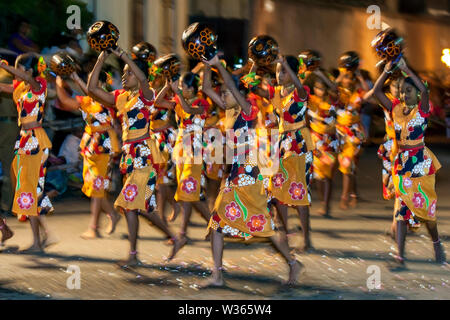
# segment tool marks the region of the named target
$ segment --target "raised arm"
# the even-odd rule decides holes
[[[151,101],[155,98],[154,95],[154,91],[150,88],[147,77],[146,77],[144,73],[124,51],[119,47],[114,50],[111,50],[113,54],[114,54],[121,59],[128,65],[136,77],[138,81],[144,97],[147,100]]]
[[[32,75],[27,72],[15,67],[7,65],[4,61],[0,61],[0,68],[1,68],[17,77],[22,79],[26,82],[29,83],[34,91],[38,91],[41,89],[40,84]],[[34,53],[28,53],[23,55],[19,56],[20,57],[31,55],[38,57],[38,55]]]
[[[370,89],[367,83],[363,77],[359,69],[358,69],[355,71],[355,75],[359,82],[361,86],[364,91],[364,92],[368,92]]]
[[[58,99],[62,108],[67,111],[74,111],[79,109],[80,105],[78,101],[74,98],[69,95],[68,94],[64,87],[64,83],[63,79],[59,76],[57,76],[56,81],[56,91]]]
[[[174,108],[176,104],[175,103],[171,101],[167,101],[165,98],[167,94],[171,88],[169,83],[166,79],[166,83],[162,90],[159,92],[155,100],[155,103],[156,107],[168,109],[174,109]]]
[[[211,98],[213,102],[217,104],[221,109],[227,109],[227,107],[220,96],[212,87],[211,74],[212,73],[211,66],[206,63],[204,63],[204,70],[203,77],[202,90],[205,94]]]
[[[336,83],[330,80],[320,69],[317,69],[312,72],[316,75],[326,84],[329,89],[329,93],[331,97],[335,100],[337,100],[339,92]]]
[[[421,94],[421,109],[424,113],[428,113],[430,108],[429,103],[429,95],[428,90],[424,84],[421,80],[408,66],[403,58],[402,57],[398,63],[398,67],[410,76],[416,86],[419,90]]]
[[[251,114],[251,105],[246,99],[240,92],[236,86],[231,76],[221,63],[217,55],[209,61],[206,61],[206,63],[217,68],[222,77],[227,88],[229,89],[239,105],[240,105],[245,114]]]
[[[280,63],[290,76],[294,84],[296,89],[297,89],[298,95],[302,100],[306,99],[308,94],[306,90],[305,90],[296,73],[292,70],[284,57],[280,55],[277,60],[278,63]]]
[[[115,102],[115,97],[113,93],[107,92],[102,89],[99,85],[99,76],[103,65],[109,54],[104,50],[99,56],[93,70],[89,76],[88,81],[87,87],[89,96],[98,101],[102,103],[107,105],[114,106]]]
[[[372,89],[375,96],[377,98],[381,105],[385,107],[386,109],[391,110],[392,108],[392,104],[391,100],[387,97],[383,91],[383,87],[391,72],[392,64],[390,61],[388,64],[387,63],[383,72],[377,80],[374,85],[373,89]]]
[[[13,93],[14,89],[13,85],[11,84],[0,83],[0,92],[11,93]]]
[[[170,85],[172,89],[172,90],[176,95],[177,96],[184,111],[189,114],[203,114],[205,110],[204,109],[203,107],[197,107],[193,108],[192,106],[188,104],[182,95],[181,91],[179,88],[179,80],[171,82],[170,81]]]

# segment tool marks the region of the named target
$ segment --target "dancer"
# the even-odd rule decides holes
[[[222,262],[224,239],[225,234],[234,237],[248,239],[255,237],[265,237],[270,239],[278,251],[282,254],[289,266],[289,277],[288,284],[295,284],[300,274],[304,269],[303,265],[290,254],[286,236],[283,232],[275,235],[273,218],[269,215],[268,204],[268,199],[257,163],[256,135],[254,131],[259,110],[256,105],[252,104],[246,99],[245,90],[240,91],[234,82],[231,76],[222,65],[217,56],[204,63],[218,69],[223,79],[225,84],[222,88],[222,92],[220,96],[212,89],[210,81],[210,68],[206,67],[203,88],[204,92],[221,108],[226,110],[227,114],[226,121],[226,127],[235,137],[234,141],[227,141],[227,145],[231,145],[233,149],[233,161],[231,171],[219,193],[208,228],[211,234],[211,242],[214,265],[211,279],[204,286],[224,286]]]
[[[433,242],[436,262],[441,263],[445,262],[445,256],[438,232],[436,218],[436,207],[437,197],[435,189],[435,174],[441,166],[435,155],[424,145],[424,136],[430,114],[429,95],[426,87],[421,80],[408,66],[403,58],[398,62],[397,67],[409,76],[401,81],[400,100],[396,99],[390,100],[384,93],[382,89],[386,80],[392,72],[393,63],[389,61],[374,87],[374,94],[385,108],[391,111],[394,124],[395,134],[399,150],[394,159],[393,180],[395,191],[395,205],[394,212],[397,223],[397,230],[396,234],[398,250],[395,261],[404,267],[404,252],[407,227],[414,231],[420,227],[421,223],[425,224]]]
[[[305,119],[309,94],[309,88],[302,85],[297,76],[299,69],[299,62],[294,56],[280,57],[275,61],[277,65],[276,72],[277,86],[273,87],[268,85],[268,93],[258,87],[257,94],[269,98],[277,116],[280,136],[278,144],[280,155],[278,170],[273,176],[269,186],[280,218],[285,229],[288,233],[288,207],[294,207],[299,215],[302,229],[304,244],[303,248],[295,250],[305,252],[312,249],[310,237],[310,223],[309,206],[311,201],[310,190],[310,183],[312,172],[311,168],[313,160],[312,150],[313,146],[310,132]]]
[[[318,213],[326,217],[330,216],[330,201],[332,190],[332,180],[336,166],[337,155],[339,151],[339,141],[336,132],[336,108],[338,101],[338,90],[335,84],[326,77],[321,71],[317,69],[306,78],[305,84],[309,84],[312,89],[312,93],[309,98],[308,113],[310,120],[310,126],[313,144],[314,144],[313,159],[313,175],[319,184],[319,189],[323,200]]]
[[[176,188],[176,179],[175,164],[172,158],[173,150],[176,139],[176,126],[172,103],[173,95],[170,90],[165,89],[165,79],[157,66],[153,64],[151,70],[150,80],[150,85],[157,95],[164,89],[166,91],[161,95],[162,99],[155,103],[154,110],[151,115],[150,129],[152,138],[156,140],[161,154],[162,163],[158,163],[157,195],[158,210],[164,223],[167,225],[168,221],[173,222],[176,218],[180,210],[180,205],[174,200],[174,196]],[[165,212],[167,203],[173,207],[171,216],[167,219]]]
[[[340,208],[345,210],[351,207],[356,207],[357,203],[356,180],[356,170],[362,144],[365,138],[360,118],[361,105],[363,101],[363,96],[369,89],[358,68],[359,60],[350,54],[344,54],[341,58],[342,63],[342,57],[350,57],[349,67],[345,68],[341,67],[339,70],[339,75],[335,82],[338,83],[340,104],[337,113],[337,122],[336,127],[340,140],[341,149],[338,156],[339,166],[339,170],[343,175],[343,186],[340,204]],[[356,65],[353,60],[357,60]]]
[[[202,155],[203,149],[203,129],[208,110],[210,106],[206,100],[199,97],[199,76],[191,72],[187,72],[181,76],[181,88],[178,81],[172,81],[167,83],[175,95],[175,110],[178,126],[178,133],[174,149],[174,157],[176,164],[177,188],[174,199],[181,204],[183,211],[183,220],[180,232],[180,237],[186,237],[187,228],[192,212],[192,206],[196,208],[204,219],[208,222],[210,217],[210,211],[208,205],[206,194],[206,185],[205,168]]]
[[[123,153],[120,166],[121,171],[124,176],[124,185],[114,205],[126,216],[129,234],[130,250],[128,260],[119,262],[122,267],[139,265],[136,248],[139,223],[138,216],[142,216],[150,221],[163,232],[174,240],[173,247],[168,260],[171,260],[184,245],[187,240],[177,238],[154,211],[156,207],[156,201],[154,192],[157,177],[152,158],[156,148],[155,141],[151,140],[149,132],[150,116],[154,103],[154,91],[148,86],[148,66],[147,62],[137,59],[132,60],[119,46],[111,52],[125,63],[122,79],[123,88],[112,93],[104,91],[99,85],[99,75],[106,59],[110,54],[104,50],[99,56],[96,64],[88,79],[88,93],[96,100],[106,105],[114,106],[121,122],[122,128]]]
[[[115,116],[115,113],[113,109],[97,102],[88,96],[86,83],[74,72],[69,76],[80,88],[84,95],[73,98],[68,94],[65,88],[66,84],[59,75],[56,79],[56,91],[62,109],[70,111],[80,110],[86,123],[84,133],[80,144],[81,154],[83,158],[83,184],[82,191],[87,197],[91,198],[91,203],[90,207],[91,215],[88,229],[80,236],[84,239],[94,239],[102,237],[98,230],[99,219],[101,211],[106,213],[110,221],[106,233],[112,235],[121,216],[114,209],[112,205],[107,198],[107,194],[111,181],[111,163],[113,156],[120,152],[119,140],[116,133],[113,128]],[[100,74],[102,89],[106,90],[106,83],[107,77],[105,71]]]
[[[52,205],[44,190],[47,159],[52,145],[42,125],[44,113],[44,108],[47,92],[47,83],[43,76],[46,66],[44,59],[33,53],[27,53],[17,57],[14,67],[7,65],[4,61],[0,61],[0,67],[13,74],[16,78],[6,91],[13,93],[13,99],[17,106],[19,118],[18,123],[21,128],[14,150],[15,156],[12,165],[12,177],[15,187],[15,193],[12,211],[22,221],[29,219],[33,235],[33,243],[29,248],[22,251],[24,253],[42,253],[45,246],[56,241],[49,231],[45,217],[49,213],[53,211]],[[41,240],[40,231],[44,234],[44,239]]]

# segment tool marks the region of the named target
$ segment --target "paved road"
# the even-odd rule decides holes
[[[16,233],[0,252],[0,299],[244,299],[450,299],[450,266],[433,264],[432,244],[424,228],[417,234],[409,234],[407,240],[407,270],[400,272],[390,270],[390,254],[396,249],[393,241],[383,234],[391,222],[393,202],[384,201],[381,196],[380,162],[376,157],[376,148],[368,148],[362,158],[358,184],[361,197],[365,200],[355,209],[343,212],[337,208],[341,179],[340,175],[335,179],[336,189],[333,204],[332,219],[324,219],[316,214],[318,199],[314,190],[312,212],[312,239],[316,252],[297,256],[306,265],[307,271],[303,276],[299,287],[287,289],[280,285],[287,275],[287,267],[267,242],[248,245],[237,243],[227,243],[225,248],[224,265],[227,271],[225,278],[228,285],[225,289],[198,290],[195,285],[209,275],[212,264],[209,243],[202,240],[206,226],[198,214],[194,215],[188,234],[194,241],[184,248],[171,263],[167,264],[163,260],[170,250],[160,232],[141,221],[139,250],[144,266],[133,269],[124,270],[114,266],[117,260],[125,257],[128,247],[126,239],[126,223],[122,219],[114,236],[92,241],[82,240],[79,236],[88,225],[89,201],[79,193],[55,202],[55,214],[49,217],[49,223],[60,239],[59,243],[48,249],[46,256],[37,256],[18,254],[17,249],[22,249],[31,243],[31,232],[28,225],[9,217],[9,223]],[[437,180],[439,229],[445,246],[450,255],[450,151],[447,147],[431,147],[443,164]],[[79,266],[81,273],[81,289],[67,289],[66,282],[70,275],[67,271],[69,265]],[[381,279],[381,289],[367,289],[368,266],[379,266]],[[292,229],[299,225],[298,217],[291,211],[290,222]],[[300,235],[290,236],[290,245],[295,246],[301,244]],[[178,228],[182,219],[178,218],[172,226]],[[106,227],[106,218],[102,216],[102,225]]]

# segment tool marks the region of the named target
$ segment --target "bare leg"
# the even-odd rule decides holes
[[[343,177],[343,187],[340,204],[340,208],[344,210],[348,209],[349,207],[348,205],[350,188],[351,180],[350,175],[346,174],[344,174]]]
[[[288,208],[286,205],[280,204],[278,200],[276,200],[275,205],[277,210],[278,216],[280,219],[282,223],[286,233],[288,234]]]
[[[84,232],[80,237],[86,240],[99,238],[101,237],[98,231],[98,224],[100,212],[101,211],[102,199],[93,197],[91,199],[90,206],[90,210],[91,212],[89,225],[88,230]]]
[[[321,180],[317,180],[318,183],[320,187],[320,196],[321,194],[323,200],[322,205],[323,206],[319,209],[318,213],[324,216],[329,216],[329,206],[331,195],[331,179],[327,178]]]
[[[42,239],[41,246],[45,248],[55,244],[59,242],[59,240],[55,235],[53,232],[51,232],[47,222],[47,219],[45,215],[41,215],[43,216],[39,216],[40,232],[41,235],[43,235]]]
[[[157,203],[159,207],[158,210],[160,214],[162,220],[165,225],[168,225],[168,223],[165,212],[166,208],[166,203],[168,200],[168,192],[169,187],[166,185],[159,184],[161,185],[158,185],[157,198]]]
[[[406,221],[397,221],[397,240],[398,254],[396,258],[397,262],[401,263],[399,264],[404,264],[404,256],[405,244],[407,228],[407,224]]]
[[[304,244],[303,251],[305,251],[309,250],[312,246],[311,247],[310,232],[310,223],[309,206],[297,206],[296,208],[299,215],[302,227],[303,236],[304,240]]]
[[[32,232],[33,236],[33,243],[29,248],[22,251],[24,253],[30,253],[43,252],[40,240],[39,226],[40,226],[39,220],[39,216],[29,216],[29,219]]]
[[[207,200],[203,201],[198,201],[194,203],[193,202],[194,207],[198,210],[201,215],[206,222],[209,223],[210,217],[210,211],[209,209]]]
[[[173,259],[178,251],[185,245],[187,241],[185,237],[181,234],[178,238],[175,235],[163,221],[158,214],[154,213],[142,213],[141,215],[153,223],[153,225],[159,229],[163,232],[169,237],[171,238],[173,245],[172,250],[168,258],[169,261]]]
[[[109,201],[106,197],[101,199],[101,206],[102,210],[106,213],[110,220],[109,225],[106,230],[107,235],[114,233],[116,227],[118,222],[121,218],[120,214],[117,213],[114,209],[110,201]]]
[[[2,234],[2,237],[0,241],[0,245],[3,245],[5,241],[11,238],[14,234],[14,232],[7,226],[6,221],[7,220],[0,219],[0,230]]]
[[[289,274],[289,278],[286,284],[291,285],[296,284],[299,277],[304,271],[304,266],[290,254],[286,236],[283,232],[279,232],[270,238],[274,246],[281,254],[288,264],[290,269]]]
[[[175,191],[173,187],[169,187],[168,197],[173,209],[171,216],[169,218],[169,222],[174,222],[178,216],[181,210],[181,207],[179,202],[175,201],[174,197]]]
[[[223,258],[224,238],[223,234],[220,233],[215,230],[211,230],[212,235],[211,236],[211,247],[214,265],[212,272],[211,278],[201,285],[199,286],[204,288],[213,286],[214,287],[219,287],[224,285],[223,274],[222,262]]]
[[[137,258],[137,238],[139,226],[139,221],[137,212],[133,211],[127,211],[125,214],[127,222],[128,230],[128,237],[130,245],[130,250],[128,260],[118,262],[122,266],[134,266],[139,265],[139,261]]]
[[[215,199],[216,199],[218,194],[221,182],[220,180],[208,179],[208,188],[207,188],[209,192],[208,193],[208,205],[210,209],[210,211],[212,211],[215,203]]]
[[[437,227],[437,223],[434,221],[428,221],[426,224],[427,229],[430,236],[432,238],[435,255],[435,258],[436,262],[440,263],[444,263],[446,260],[445,254],[440,240]]]
[[[188,225],[192,212],[192,203],[188,202],[181,202],[183,209],[183,220],[181,229],[180,234],[182,236],[186,236],[186,233]]]
[[[350,177],[350,183],[349,194],[350,198],[349,205],[351,208],[355,208],[356,207],[358,198],[356,190],[356,174],[352,174]]]

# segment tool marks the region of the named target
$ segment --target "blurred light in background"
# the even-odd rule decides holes
[[[443,55],[442,54],[441,60],[443,63],[447,65],[447,67],[450,67],[450,49],[447,48],[442,51]]]
[[[272,13],[274,11],[275,5],[273,0],[265,0],[264,3],[264,8],[268,13]]]

